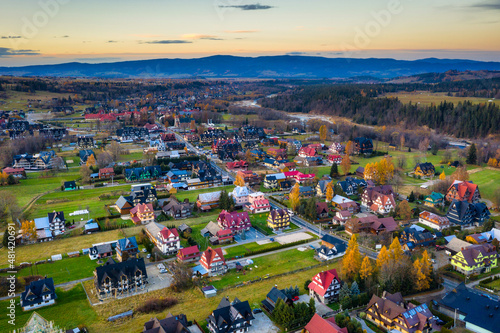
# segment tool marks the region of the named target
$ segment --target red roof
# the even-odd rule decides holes
[[[473,184],[472,182],[468,181],[455,181],[450,187],[448,191],[449,192],[453,186],[454,187],[455,187],[459,196],[460,200],[463,200],[472,201],[475,192],[477,188],[477,184]],[[467,190],[469,191],[469,196],[465,197]]]
[[[188,256],[199,252],[199,249],[197,245],[196,245],[181,249],[180,248],[179,253],[183,256]]]
[[[99,173],[103,174],[108,173],[113,173],[114,171],[114,169],[112,168],[101,168],[103,169],[99,169]]]
[[[153,207],[151,203],[147,203],[149,204],[140,204],[131,209],[130,212],[132,214],[140,213],[141,214],[147,211],[153,211]]]
[[[225,262],[225,260],[221,248],[212,249],[211,247],[208,247],[206,251],[203,254],[201,260],[205,259],[206,263],[207,263],[207,267],[210,267],[215,258],[216,254],[217,255],[219,256],[221,260],[217,260],[220,261]]]
[[[316,156],[316,149],[311,147],[304,147],[299,150],[299,155],[304,155],[309,157],[313,157]]]
[[[348,333],[347,327],[341,328],[337,325],[336,325],[334,317],[326,319],[324,319],[316,313],[310,321],[305,327],[306,331],[309,333]]]
[[[168,229],[169,228],[165,228],[160,231],[161,236],[165,239],[169,239],[167,238],[172,235],[175,237],[179,237],[179,235],[176,228]]]
[[[330,269],[332,270],[325,271],[318,273],[313,279],[313,283],[312,281],[307,288],[311,289],[321,296],[325,296],[324,295],[329,286],[331,285],[334,278],[338,281],[340,282],[336,269]]]
[[[11,174],[20,173],[24,172],[24,168],[17,168],[7,167],[3,169],[3,172],[8,173],[6,174]]]
[[[232,235],[232,231],[230,229],[226,229],[224,230],[220,230],[217,232],[217,236],[222,236],[222,237],[226,236],[230,236]]]

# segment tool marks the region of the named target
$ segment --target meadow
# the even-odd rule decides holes
[[[427,106],[431,104],[438,104],[444,101],[453,103],[458,104],[459,102],[470,101],[475,104],[480,103],[487,103],[491,100],[494,104],[500,105],[500,101],[488,98],[468,97],[463,97],[447,96],[447,93],[441,92],[432,93],[428,91],[417,91],[415,92],[404,92],[390,93],[380,96],[383,97],[394,98],[398,98],[402,103],[407,104],[411,103],[416,104],[426,105]]]

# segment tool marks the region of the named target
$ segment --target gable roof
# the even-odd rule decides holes
[[[334,279],[338,281],[340,284],[340,280],[337,273],[336,269],[330,269],[332,270],[324,271],[319,273],[313,278],[313,283],[312,281],[307,288],[311,289],[318,294],[322,296],[324,296],[328,287],[333,283]],[[316,280],[320,285],[314,283]],[[317,279],[318,277],[320,281],[317,281]]]
[[[308,333],[348,333],[347,327],[341,328],[335,323],[334,317],[326,319],[323,318],[319,315],[316,312],[305,328]]]
[[[453,187],[457,192],[457,193],[461,199],[469,201],[472,201],[474,194],[478,187],[476,183],[475,185],[472,181],[467,181],[455,180],[450,187],[447,192],[448,193]],[[469,195],[465,198],[467,190],[468,192],[469,190]]]
[[[138,247],[138,245],[135,236],[134,236],[127,238],[119,239],[117,243],[117,249],[124,250],[128,248],[131,249],[137,249]]]
[[[213,249],[210,247],[208,247],[207,250],[204,251],[201,259],[205,259],[206,262],[208,267],[210,267],[216,256],[217,256],[222,259],[222,262],[225,262],[225,259],[221,248],[217,248]]]
[[[253,315],[250,307],[248,301],[241,302],[237,298],[231,303],[228,298],[223,298],[216,309],[212,313],[206,320],[213,323],[219,333],[234,332],[237,326],[236,325],[255,319]]]
[[[40,279],[36,281],[31,282],[30,284],[25,287],[25,291],[21,295],[21,304],[23,307],[28,306],[39,303],[43,301],[43,296],[48,295],[52,295],[51,298],[53,299],[57,298],[54,285],[53,278],[46,278],[44,279]]]
[[[451,239],[447,245],[446,244],[446,248],[455,252],[459,252],[463,249],[461,248],[466,248],[473,245],[460,239],[456,237],[452,239]]]

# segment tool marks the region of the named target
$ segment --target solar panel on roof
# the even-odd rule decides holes
[[[412,316],[416,314],[416,311],[413,309],[410,310],[410,315]]]
[[[405,312],[403,315],[404,315],[404,317],[408,319],[409,317],[408,313]]]

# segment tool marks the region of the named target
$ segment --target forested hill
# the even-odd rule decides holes
[[[474,104],[469,101],[460,102],[456,104],[445,102],[435,105],[423,106],[415,104],[404,104],[395,98],[378,97],[383,93],[400,90],[413,90],[412,85],[330,85],[328,86],[312,86],[297,88],[272,98],[261,99],[260,103],[264,107],[291,112],[307,113],[312,112],[319,114],[347,117],[360,124],[375,125],[394,125],[404,123],[407,127],[416,126],[427,126],[439,132],[465,138],[475,138],[500,133],[500,107],[493,103],[478,103]],[[482,84],[476,80],[475,84],[482,92],[483,97],[491,98],[498,95],[500,91],[500,80],[495,82],[489,81]],[[458,84],[457,95],[460,93],[468,96],[465,88],[467,85],[462,82]],[[468,90],[472,95],[474,90]],[[424,88],[420,84],[418,88]],[[450,88],[454,87],[453,86],[444,86]]]

